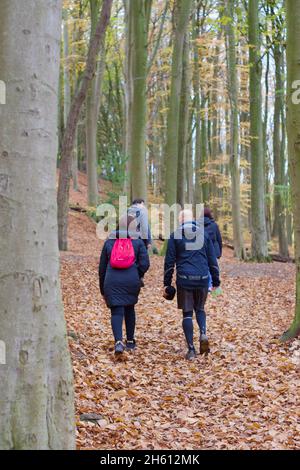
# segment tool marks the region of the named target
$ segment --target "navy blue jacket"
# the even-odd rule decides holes
[[[209,217],[204,217],[204,224],[205,230],[209,236],[213,244],[215,251],[217,259],[221,258],[222,254],[222,237],[218,226],[214,219],[210,219]]]
[[[220,285],[219,270],[214,248],[210,238],[201,227],[194,222],[183,224],[176,232],[172,234],[169,240],[165,259],[164,272],[164,286],[171,286],[175,265],[177,272],[177,277],[176,282],[177,286],[189,290],[194,290],[201,287],[208,288],[209,280],[209,270],[212,277],[213,286],[217,287]],[[194,236],[192,240],[191,233],[196,230],[201,232],[202,236],[200,241]],[[176,239],[175,234],[181,232],[181,239]]]
[[[132,242],[135,254],[136,261],[129,269],[116,269],[111,267],[110,262],[111,253],[116,239],[111,235],[112,238],[107,239],[105,243],[101,254],[99,268],[99,273],[100,289],[101,293],[104,297],[108,307],[133,305],[137,303],[141,285],[141,279],[148,270],[150,265],[148,253],[144,243],[141,239],[132,239]]]

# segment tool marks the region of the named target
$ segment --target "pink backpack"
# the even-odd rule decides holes
[[[134,264],[135,260],[135,254],[133,246],[131,239],[117,239],[114,244],[111,255],[110,262],[111,267],[117,269],[128,269]]]

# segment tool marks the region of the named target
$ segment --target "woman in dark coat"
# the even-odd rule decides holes
[[[134,339],[135,327],[135,304],[137,303],[141,287],[141,280],[149,268],[150,265],[148,253],[144,243],[141,239],[135,239],[130,236],[128,229],[133,221],[133,217],[127,216],[125,224],[125,231],[118,228],[116,232],[112,232],[106,241],[103,248],[100,259],[99,269],[100,291],[105,300],[107,305],[111,310],[111,320],[112,328],[115,340],[115,353],[119,354],[123,352],[125,348],[123,341],[122,326],[125,318],[126,332],[127,336],[126,345],[126,349],[135,349],[136,344]],[[135,261],[128,269],[117,269],[112,267],[110,263],[111,254],[117,238],[124,238],[131,239],[134,251]]]
[[[211,210],[209,208],[205,208],[204,211],[204,229],[207,234],[210,238],[213,244],[215,253],[217,259],[220,259],[222,255],[222,237],[217,223],[214,221]],[[212,278],[210,273],[209,280],[209,291],[212,291]]]

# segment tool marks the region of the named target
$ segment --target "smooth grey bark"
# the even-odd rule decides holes
[[[252,246],[252,257],[258,261],[263,261],[267,259],[268,255],[267,236],[265,210],[265,176],[264,165],[263,142],[262,109],[262,103],[261,80],[262,74],[261,51],[261,46],[259,28],[259,9],[258,0],[249,0],[249,10],[248,14],[249,32],[249,42],[250,80],[250,124],[251,146],[251,224]]]
[[[230,105],[231,116],[230,137],[230,159],[231,189],[232,222],[233,226],[233,233],[234,255],[240,259],[245,259],[245,253],[242,233],[241,214],[240,191],[240,179],[239,156],[239,120],[238,97],[238,85],[236,59],[235,36],[233,21],[234,21],[234,6],[231,0],[225,0],[226,11],[227,15],[231,20],[228,24],[226,29],[227,35],[227,50],[228,72],[228,86]]]
[[[70,56],[69,33],[69,27],[68,23],[67,12],[63,12],[63,38],[64,60],[64,130],[67,125],[67,121],[70,110],[71,102],[71,73]],[[75,143],[73,153],[73,161],[72,172],[73,186],[74,190],[78,191],[78,173],[77,146],[77,142],[75,138]],[[76,79],[76,73],[75,76]]]
[[[64,128],[66,128],[68,116],[70,111],[71,99],[71,83],[69,57],[69,31],[66,12],[64,12],[63,17],[64,18],[63,25],[63,29],[64,61]]]
[[[131,33],[132,44],[131,45],[131,51],[132,57],[130,61],[132,84],[132,92],[131,115],[129,120],[130,126],[128,130],[130,134],[130,146],[129,153],[131,161],[131,194],[133,199],[138,198],[142,198],[146,201],[148,196],[147,191],[146,149],[146,117],[147,110],[146,87],[146,82],[148,70],[148,33],[152,4],[152,0],[130,0],[129,5],[129,19],[132,28]]]
[[[192,5],[192,0],[177,0],[175,7],[175,18],[174,16],[175,27],[173,40],[172,69],[171,76],[172,74],[168,116],[166,152],[166,201],[170,206],[177,202],[177,188],[178,166],[178,142],[179,120],[180,100],[182,76],[182,58],[184,41],[184,37],[188,27],[188,23]]]
[[[98,118],[100,106],[102,90],[102,82],[105,64],[105,49],[104,38],[102,39],[100,59],[97,64],[95,76],[91,82],[89,91],[86,102],[86,136],[88,189],[88,205],[93,207],[97,206],[99,190],[98,185],[98,166],[97,143]],[[98,20],[100,3],[99,0],[90,0],[91,20],[91,41],[93,40]]]
[[[185,36],[183,51],[183,66],[181,90],[180,111],[179,117],[180,121],[178,140],[178,172],[177,185],[178,203],[183,207],[185,203],[186,197],[187,176],[186,167],[188,147],[189,113],[190,95],[190,83],[191,79],[189,61],[189,36],[187,33]]]
[[[285,132],[281,136],[282,125],[281,127],[282,110],[284,106],[284,85],[282,77],[283,53],[282,44],[283,40],[280,27],[275,19],[273,20],[274,44],[273,48],[275,67],[275,97],[274,112],[273,145],[274,171],[274,183],[275,187],[274,194],[274,234],[278,235],[279,245],[279,254],[287,258],[289,254],[286,227],[286,220],[284,202],[285,168],[285,159],[284,146]]]
[[[202,159],[205,160],[205,155],[202,155],[201,136],[201,109],[200,80],[199,47],[197,40],[200,34],[200,6],[199,4],[193,19],[193,28],[194,56],[193,85],[194,101],[195,123],[196,130],[195,143],[195,193],[194,197],[195,201],[195,204],[200,204],[203,200],[203,196],[201,176],[201,167]]]
[[[56,163],[58,143],[57,134],[58,83],[59,75],[61,26],[61,0],[49,0],[45,2],[10,0],[2,0],[0,22],[0,57],[1,77],[7,85],[7,104],[0,107],[0,260],[0,337],[6,344],[6,365],[0,365],[0,449],[73,449],[75,445],[75,425],[73,399],[73,382],[59,282],[59,258],[57,238]]]
[[[78,191],[79,189],[78,177],[79,157],[79,142],[78,135],[79,137],[78,127],[77,123],[75,134],[74,145],[73,155],[72,170],[73,190]],[[73,90],[74,93],[77,88],[78,84],[77,70],[76,67],[76,59],[73,60],[72,68]],[[73,57],[76,57],[76,41],[79,39],[80,35],[76,28],[76,23],[74,23],[74,28],[72,36],[73,39],[72,50]]]
[[[124,131],[123,143],[124,141],[123,148],[126,159],[126,179],[125,177],[123,192],[128,195],[131,200],[131,159],[130,155],[131,149],[131,134],[130,130],[131,128],[132,106],[133,89],[132,68],[132,15],[129,14],[129,0],[123,0],[125,15],[125,55],[124,76],[125,80],[124,87],[124,100],[125,118],[123,133]]]

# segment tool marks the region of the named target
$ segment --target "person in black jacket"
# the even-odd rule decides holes
[[[205,231],[207,232],[211,239],[213,243],[216,255],[217,258],[220,259],[222,255],[222,237],[219,228],[218,224],[214,221],[211,210],[209,208],[205,208],[204,211],[204,223]]]
[[[222,237],[219,228],[218,224],[215,222],[211,211],[207,206],[204,210],[204,228],[207,233],[212,241],[217,259],[220,259],[222,255]],[[210,273],[209,278],[209,291],[213,290],[212,289],[212,278]]]
[[[140,198],[141,199],[135,199],[132,203],[128,210],[128,215],[136,218],[137,222],[137,232],[139,233],[139,237],[143,240],[147,249],[151,248],[152,244],[152,240],[151,231],[148,219],[148,211],[146,207],[144,199]]]
[[[144,243],[141,239],[134,239],[130,237],[129,228],[133,221],[133,217],[125,216],[127,230],[123,231],[119,229],[115,232],[112,232],[104,245],[100,258],[99,271],[100,291],[105,300],[107,305],[111,310],[111,320],[112,328],[115,340],[115,353],[120,355],[125,349],[122,331],[123,320],[125,317],[126,332],[127,336],[126,349],[135,349],[136,345],[134,336],[135,332],[135,305],[138,301],[141,285],[141,280],[149,268],[150,265],[148,253]],[[135,263],[130,267],[126,269],[114,269],[110,264],[110,259],[114,244],[117,238],[131,238],[135,256]],[[120,225],[124,228],[124,218]]]
[[[179,213],[179,220],[180,226],[169,238],[164,268],[164,279],[165,293],[170,288],[175,267],[176,265],[177,275],[176,281],[177,287],[177,296],[178,308],[183,311],[183,320],[182,324],[188,346],[187,359],[193,359],[196,355],[193,339],[193,310],[196,314],[196,318],[200,331],[200,354],[209,353],[209,344],[206,332],[206,316],[204,308],[208,293],[209,271],[212,276],[213,287],[216,288],[220,285],[219,270],[214,248],[209,236],[193,219],[192,211],[186,210]]]

